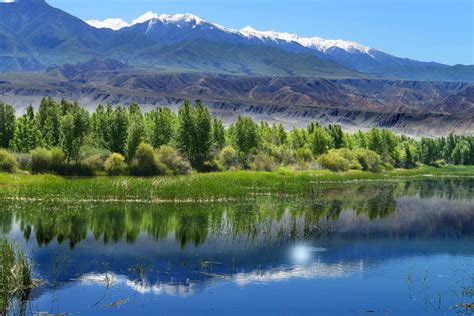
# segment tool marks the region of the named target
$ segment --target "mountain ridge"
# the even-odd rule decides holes
[[[207,21],[191,14],[157,15],[150,12],[136,20],[133,25],[116,30],[92,27],[84,21],[61,10],[52,7],[42,0],[23,0],[11,3],[0,3],[0,50],[0,72],[21,71],[37,71],[68,63],[86,62],[95,59],[111,59],[145,70],[153,69],[157,71],[216,73],[245,75],[306,76],[334,78],[348,77],[384,78],[414,80],[474,81],[474,66],[449,66],[436,63],[427,63],[396,57],[354,42],[300,37],[294,34],[273,32],[262,32],[249,28],[234,30]],[[199,41],[205,55],[193,46]],[[232,45],[242,51],[232,51],[226,47]],[[259,55],[249,55],[250,50]],[[284,62],[285,58],[293,62]],[[295,62],[295,68],[290,67]]]

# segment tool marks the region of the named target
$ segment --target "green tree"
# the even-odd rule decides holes
[[[212,125],[212,133],[211,139],[213,147],[213,149],[217,152],[218,152],[224,148],[226,144],[225,133],[225,129],[221,120],[219,119],[214,119]]]
[[[127,136],[127,157],[130,162],[134,157],[138,147],[142,142],[144,138],[145,134],[144,120],[140,109],[137,104],[131,104],[129,110],[129,124]]]
[[[341,126],[337,124],[335,125],[330,124],[327,129],[327,130],[331,136],[333,145],[335,149],[339,149],[344,147],[344,134]]]
[[[106,110],[103,105],[99,105],[94,112],[91,117],[91,136],[94,146],[101,148],[111,148],[111,128],[113,116],[113,109],[111,105],[108,105]]]
[[[151,145],[155,148],[159,148],[163,145],[170,145],[175,137],[177,126],[177,115],[168,108],[161,107],[146,114],[145,118],[145,122],[146,138]]]
[[[38,139],[38,132],[37,130],[35,116],[33,107],[31,105],[26,108],[26,113],[17,119],[15,131],[13,139],[11,142],[11,146],[15,151],[25,153],[29,152],[37,147]]]
[[[60,131],[60,142],[61,148],[65,155],[66,161],[68,164],[74,160],[77,164],[79,161],[80,148],[84,145],[85,140],[89,130],[89,115],[87,111],[76,104],[74,108],[70,108],[67,113],[62,117]]]
[[[14,108],[10,105],[5,104],[0,102],[0,147],[5,148],[9,148],[10,141],[13,139],[15,131],[15,112]]]
[[[193,159],[191,162],[192,166],[197,169],[201,171],[205,169],[205,163],[210,159],[210,155],[212,142],[211,136],[212,128],[212,119],[207,107],[202,104],[198,104],[195,108],[194,113],[194,132]]]
[[[59,146],[60,142],[60,129],[61,111],[60,106],[53,98],[49,97],[50,98],[43,98],[40,104],[39,109],[37,115],[37,129],[39,133],[39,145],[49,149],[55,147]]]
[[[108,149],[113,152],[125,155],[126,151],[128,136],[128,127],[129,125],[128,114],[126,110],[123,106],[118,106],[113,112],[111,121],[110,132],[110,146]]]
[[[194,150],[195,129],[194,120],[194,110],[188,101],[185,101],[182,107],[180,107],[178,114],[178,122],[177,137],[176,141],[178,150],[190,161],[194,161],[194,156],[193,158]]]
[[[238,116],[237,120],[232,131],[234,143],[237,150],[242,163],[247,164],[250,153],[259,146],[260,140],[258,132],[258,126],[250,117],[246,117]]]
[[[314,155],[318,156],[327,153],[332,147],[332,139],[329,133],[324,129],[321,127],[317,126],[313,128],[313,132],[310,136],[310,146],[312,151]]]

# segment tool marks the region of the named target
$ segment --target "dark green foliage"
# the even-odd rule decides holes
[[[15,113],[14,108],[10,105],[5,104],[0,101],[0,148],[9,148],[10,142],[13,139],[15,131]]]
[[[126,110],[123,106],[118,106],[115,110],[112,115],[111,123],[110,128],[110,147],[108,148],[110,151],[124,155],[126,154],[126,150],[128,137],[128,133],[129,121],[128,114]]]
[[[163,145],[170,145],[175,137],[177,126],[177,115],[168,108],[161,107],[150,112],[145,115],[145,121],[146,139],[154,148],[158,148]]]
[[[318,126],[316,126],[309,129],[312,130],[309,137],[310,139],[310,146],[313,152],[313,154],[317,156],[320,155],[327,153],[329,149],[333,148],[331,135],[324,129]]]
[[[131,104],[129,108],[129,122],[127,142],[127,155],[129,162],[134,158],[139,145],[141,144],[145,136],[145,132],[144,121],[143,116],[139,107],[135,104]]]

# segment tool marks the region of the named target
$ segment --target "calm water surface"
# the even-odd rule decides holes
[[[474,179],[445,179],[402,182],[357,183],[332,185],[316,190],[310,199],[296,199],[264,197],[241,203],[200,205],[83,203],[53,204],[3,201],[0,205],[0,229],[12,239],[24,246],[35,263],[34,274],[45,282],[33,291],[32,301],[22,309],[27,314],[50,313],[72,315],[186,315],[190,314],[243,315],[473,315],[473,310],[466,309],[462,304],[474,302]],[[14,313],[22,312],[18,306]]]

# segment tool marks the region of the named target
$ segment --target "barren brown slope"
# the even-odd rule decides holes
[[[338,123],[350,130],[375,126],[391,128],[397,131],[413,135],[441,135],[453,132],[460,134],[474,134],[474,85],[469,83],[352,79],[331,80],[316,78],[290,77],[250,77],[218,75],[144,73],[133,70],[121,69],[105,70],[99,67],[100,71],[85,71],[66,76],[59,70],[27,76],[15,75],[15,76],[3,75],[0,79],[0,100],[15,104],[19,111],[30,103],[37,104],[42,96],[47,95],[76,99],[90,109],[100,103],[110,103],[114,104],[135,102],[148,108],[160,105],[167,105],[175,108],[186,99],[193,101],[203,101],[211,107],[214,114],[221,117],[227,122],[231,121],[239,114],[247,114],[259,119],[283,122],[289,129],[293,126],[303,126],[313,120],[320,120],[323,124]]]

